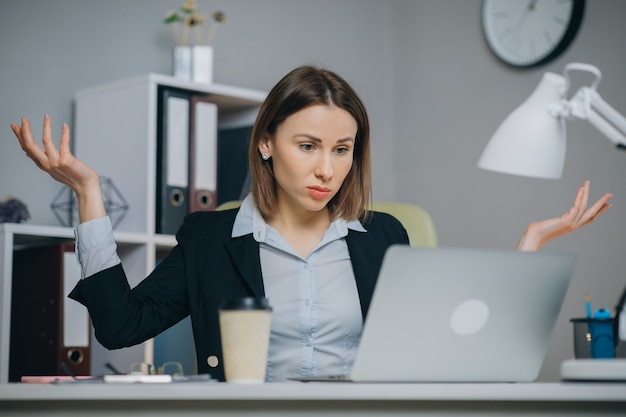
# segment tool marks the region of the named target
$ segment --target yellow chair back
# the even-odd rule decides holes
[[[411,246],[434,247],[438,247],[438,241],[435,227],[432,219],[428,212],[419,206],[407,203],[383,201],[373,201],[370,207],[371,210],[391,214],[401,222],[407,231]]]

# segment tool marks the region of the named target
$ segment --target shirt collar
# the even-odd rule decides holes
[[[243,201],[239,210],[236,216],[231,235],[233,238],[243,236],[249,234],[253,234],[254,239],[258,242],[265,242],[268,232],[269,225],[265,221],[256,207],[251,194],[248,194]],[[334,228],[340,237],[345,237],[348,233],[349,229],[360,232],[366,232],[366,230],[358,219],[348,220],[338,218],[331,223],[329,229]]]

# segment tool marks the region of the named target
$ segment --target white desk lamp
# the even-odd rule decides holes
[[[561,177],[565,158],[566,146],[566,121],[573,118],[586,119],[619,148],[626,149],[626,119],[600,97],[596,90],[601,78],[601,73],[596,67],[587,64],[571,63],[564,68],[564,76],[549,72],[544,74],[540,83],[528,99],[508,116],[495,132],[481,156],[478,165],[481,168],[510,174],[549,179],[557,179]],[[567,93],[570,86],[569,73],[573,70],[588,71],[596,76],[590,87],[583,87],[568,101]]]
[[[572,63],[565,66],[564,76],[548,72],[544,74],[542,80],[528,99],[508,116],[495,132],[481,156],[478,164],[480,168],[509,174],[548,179],[557,179],[561,177],[565,158],[566,146],[566,120],[574,118],[587,120],[620,149],[626,149],[626,119],[600,97],[596,90],[601,78],[601,73],[596,67],[586,64]],[[626,360],[606,362],[575,360],[565,360],[561,367],[562,379],[614,379],[623,380],[626,373]],[[573,70],[588,71],[596,76],[590,87],[583,87],[568,101],[567,93],[570,86],[569,73]],[[620,299],[617,314],[618,325],[616,337],[626,341],[626,291]],[[600,363],[609,367],[598,368]]]

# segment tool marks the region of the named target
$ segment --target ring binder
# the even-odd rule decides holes
[[[87,310],[80,304],[66,297],[71,289],[81,277],[80,267],[77,263],[73,241],[45,246],[19,249],[14,252],[14,259],[9,360],[9,382],[19,382],[22,376],[45,375],[63,375],[63,362],[76,375],[90,375],[91,346],[90,323]]]
[[[190,93],[178,89],[159,87],[159,116],[160,120],[157,131],[157,175],[156,206],[156,233],[171,234],[176,233],[188,211],[188,193],[189,175],[188,170]]]
[[[218,173],[218,204],[228,201],[243,199],[241,197],[247,195],[249,189],[249,185],[247,177],[249,174],[248,159],[248,147],[252,126],[245,125],[243,126],[224,128],[219,129],[218,138],[218,161],[217,165]]]
[[[189,192],[190,196],[189,207],[189,212],[213,210],[217,205],[217,126],[218,112],[217,105],[211,102],[211,96],[196,96],[191,96],[191,119],[189,167]]]

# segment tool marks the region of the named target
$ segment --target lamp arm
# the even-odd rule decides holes
[[[582,87],[569,102],[569,114],[583,120],[587,120],[618,147],[626,149],[626,118],[622,115],[605,101],[601,97],[594,88],[586,87]]]

